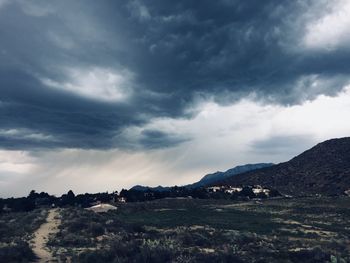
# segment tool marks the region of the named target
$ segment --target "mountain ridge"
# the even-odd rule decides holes
[[[191,188],[207,186],[214,182],[219,181],[228,177],[237,175],[246,172],[263,168],[272,166],[275,164],[271,163],[254,163],[256,164],[251,164],[239,165],[229,169],[224,172],[218,171],[217,172],[208,174],[202,177],[199,181],[192,184],[186,185],[186,187],[191,187]]]
[[[224,172],[218,171],[213,173],[207,174],[204,176],[198,181],[194,183],[181,186],[183,187],[191,189],[208,186],[209,185],[213,183],[217,182],[226,178],[232,176],[245,172],[272,166],[275,165],[272,163],[258,163],[254,164],[251,164],[239,165],[229,169]],[[138,185],[136,185],[129,189],[131,190],[144,191],[152,190],[153,191],[158,191],[160,192],[169,190],[172,187],[165,187],[161,186],[153,187]]]
[[[233,176],[212,185],[239,185],[258,184],[276,189],[284,194],[300,195],[315,194],[322,194],[333,195],[341,194],[350,188],[350,137],[331,139],[320,143],[302,153],[288,161],[269,167],[262,168],[254,171],[250,171]]]

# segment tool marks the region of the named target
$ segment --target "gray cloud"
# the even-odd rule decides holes
[[[130,125],[142,126],[156,117],[191,117],[187,110],[198,97],[213,97],[219,104],[229,104],[251,93],[269,102],[284,104],[295,104],[322,94],[334,95],[348,83],[350,53],[345,48],[328,51],[308,49],[300,45],[306,20],[322,15],[323,1],[279,1],[275,0],[261,1],[165,1],[161,0],[145,1],[106,1],[99,3],[91,1],[59,1],[54,2],[40,1],[14,1],[1,5],[0,26],[1,37],[0,50],[0,120],[0,130],[26,130],[25,134],[0,135],[0,147],[7,149],[66,148],[101,149],[130,146],[120,134]],[[122,85],[129,95],[120,101],[101,101],[97,90],[89,91],[89,98],[73,91],[78,88],[84,91],[91,86],[82,84],[82,80],[102,81],[94,76],[70,76],[67,71],[82,72],[88,75],[95,68],[106,70],[105,80],[112,88],[119,85],[117,77],[126,77],[126,72],[133,76]],[[145,148],[158,148],[174,146],[187,140],[179,135],[167,134],[163,131],[144,131],[136,142]],[[27,135],[31,133],[49,136],[45,139]],[[53,89],[43,79],[55,84]],[[90,85],[106,85],[105,81]],[[305,16],[305,11],[313,15]]]
[[[171,134],[156,130],[143,130],[141,133],[140,144],[149,149],[154,149],[161,148],[178,145],[179,144],[189,140],[189,138],[185,138],[185,137],[174,134]]]
[[[252,142],[250,146],[251,146],[252,150],[261,154],[272,155],[293,156],[297,155],[309,148],[313,146],[317,142],[318,141],[314,139],[313,135],[291,135],[287,136],[283,135],[278,136],[276,135],[263,140],[259,140]]]

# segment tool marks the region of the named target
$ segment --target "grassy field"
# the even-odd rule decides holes
[[[130,203],[120,206],[117,210],[102,214],[98,214],[78,208],[62,209],[62,223],[59,233],[48,243],[63,262],[69,258],[76,262],[333,262],[350,262],[350,198],[337,197],[335,198],[306,198],[240,202],[224,200],[168,199],[139,203]]]

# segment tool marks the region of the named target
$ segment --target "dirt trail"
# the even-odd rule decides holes
[[[37,262],[43,263],[48,262],[57,262],[50,251],[48,249],[46,245],[46,243],[49,239],[49,235],[54,234],[58,231],[58,227],[60,223],[60,219],[58,219],[59,214],[58,209],[50,209],[47,218],[47,222],[42,224],[38,230],[33,234],[35,235],[32,240],[33,246],[32,248],[34,252],[37,256],[38,258]]]

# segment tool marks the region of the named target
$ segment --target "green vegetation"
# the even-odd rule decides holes
[[[236,202],[225,200],[176,199],[164,199],[148,202],[124,204],[115,211],[99,214],[79,208],[67,208],[62,210],[62,223],[59,233],[50,239],[49,244],[63,262],[69,258],[74,262],[238,262],[336,262],[341,263],[350,262],[350,235],[349,231],[350,219],[350,198],[342,197],[324,198],[274,199],[260,201]]]
[[[60,210],[61,223],[58,233],[49,239],[48,245],[60,262],[142,262],[259,262],[284,263],[315,262],[343,263],[350,262],[350,197],[310,197],[309,198],[271,199],[241,202],[231,200],[217,199],[168,198],[151,201],[121,204],[118,209],[99,214],[77,207],[67,207]],[[0,215],[0,262],[28,262],[35,259],[29,243],[33,233],[45,220],[48,211],[39,209],[28,212],[9,212]]]

